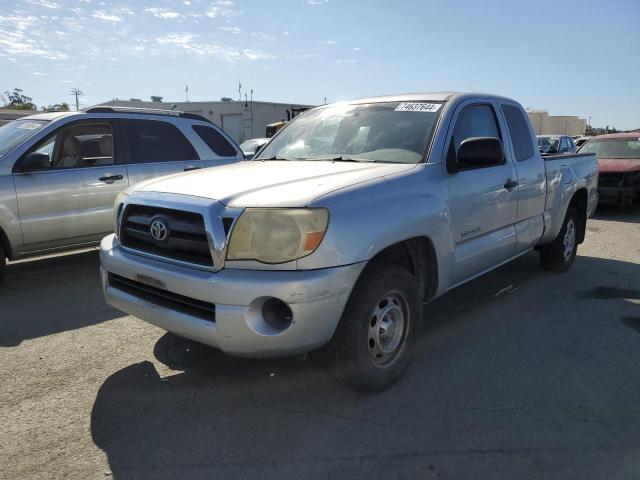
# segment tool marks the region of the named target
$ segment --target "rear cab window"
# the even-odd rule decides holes
[[[506,104],[502,104],[502,108],[506,121],[513,147],[516,160],[523,161],[534,156],[535,149],[527,122],[524,117],[522,111],[516,106]],[[538,139],[539,144],[542,139]]]

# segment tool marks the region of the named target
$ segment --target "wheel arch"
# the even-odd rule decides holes
[[[578,215],[577,236],[576,240],[580,244],[584,242],[586,231],[586,227],[588,203],[588,193],[586,188],[581,188],[574,193],[569,203],[568,209],[572,207],[576,209]]]
[[[416,279],[418,283],[420,296],[423,302],[427,302],[435,296],[438,289],[438,265],[435,247],[431,239],[425,236],[420,236],[404,240],[391,245],[381,250],[377,253],[369,260],[369,264],[376,263],[388,263],[400,266],[408,270]],[[367,271],[366,267],[361,274],[361,276]]]
[[[11,243],[10,243],[7,235],[2,227],[0,225],[0,246],[3,250],[6,257],[10,259],[14,258],[13,257],[13,254],[11,246]]]

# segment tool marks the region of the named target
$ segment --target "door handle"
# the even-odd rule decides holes
[[[192,166],[184,168],[184,170],[185,172],[195,170],[203,168],[201,167],[195,166]]]
[[[108,176],[104,176],[99,178],[99,182],[100,181],[107,183],[112,183],[117,180],[121,180],[123,179],[123,175],[110,175]]]
[[[509,191],[511,191],[518,186],[518,181],[510,179],[509,178],[505,184],[504,183],[504,188]]]

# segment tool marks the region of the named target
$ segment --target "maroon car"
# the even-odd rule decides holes
[[[596,153],[600,170],[598,189],[599,198],[601,203],[612,203],[620,205],[630,205],[640,197],[640,132],[636,133],[620,133],[597,136],[591,139],[580,148],[579,153]]]

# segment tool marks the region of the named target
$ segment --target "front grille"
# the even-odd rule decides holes
[[[198,213],[142,205],[130,204],[125,207],[119,232],[120,242],[123,246],[140,251],[173,259],[212,268],[213,264],[202,215]],[[166,239],[162,241],[155,240],[151,234],[151,223],[157,219],[161,219],[168,227],[169,232]]]
[[[162,307],[200,318],[207,321],[215,322],[215,304],[195,299],[152,286],[111,273],[108,276],[109,286],[128,294]]]

